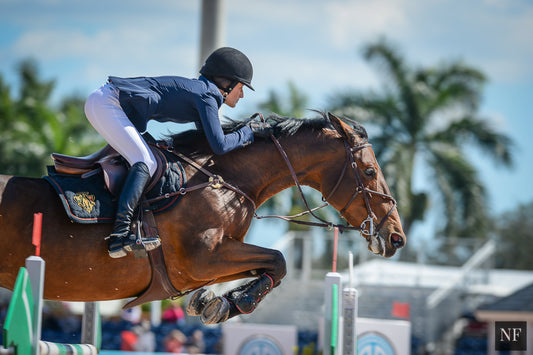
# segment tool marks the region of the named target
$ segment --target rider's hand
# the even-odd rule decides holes
[[[274,131],[272,126],[266,122],[258,121],[251,121],[246,124],[253,130],[254,136],[256,136],[264,138],[268,138]]]

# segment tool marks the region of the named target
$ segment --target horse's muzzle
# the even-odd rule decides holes
[[[393,248],[397,249],[403,247],[405,243],[404,239],[401,235],[394,233],[391,236],[390,241]]]
[[[394,255],[397,249],[402,247],[405,245],[405,241],[404,237],[397,233],[393,233],[389,236],[384,237],[381,233],[376,233],[371,236],[367,238],[368,244],[368,248],[372,253],[386,257],[390,257]]]

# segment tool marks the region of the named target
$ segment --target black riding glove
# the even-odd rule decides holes
[[[269,123],[260,121],[251,121],[246,124],[251,128],[251,129],[255,136],[266,138],[270,137],[271,134],[273,134],[274,130],[272,126]]]

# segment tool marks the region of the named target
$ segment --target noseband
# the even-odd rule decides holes
[[[345,226],[344,229],[351,229],[360,230],[361,234],[366,237],[370,237],[379,231],[395,209],[397,204],[394,198],[390,195],[379,192],[368,188],[363,184],[363,180],[360,174],[357,163],[354,157],[356,152],[372,146],[370,143],[362,143],[353,147],[349,146],[347,142],[344,142],[346,153],[346,160],[339,178],[337,182],[326,198],[322,200],[329,200],[335,193],[346,173],[347,167],[350,166],[353,172],[356,181],[356,185],[353,193],[350,199],[344,207],[339,211],[339,215],[344,218],[344,214],[359,194],[362,194],[368,214],[366,218],[359,227],[355,227]],[[377,218],[370,205],[369,201],[373,194],[379,196],[392,202],[392,206],[387,213],[377,225],[374,224],[374,219]]]
[[[299,214],[290,216],[269,215],[269,216],[254,216],[258,219],[267,218],[279,218],[289,222],[298,224],[330,228],[336,227],[340,230],[359,230],[362,235],[367,239],[377,233],[388,219],[396,207],[397,203],[392,196],[367,188],[363,183],[355,158],[355,153],[365,148],[371,147],[371,143],[362,143],[352,147],[345,141],[346,159],[340,175],[335,185],[326,198],[322,198],[325,203],[318,207],[311,209],[306,199],[294,169],[286,153],[274,135],[270,135],[272,139],[286,163],[291,173],[293,179],[298,189],[303,202],[307,210]],[[368,214],[366,219],[362,222],[360,226],[352,226],[332,223],[323,219],[313,212],[329,205],[328,201],[336,192],[348,170],[348,166],[350,166],[355,178],[356,184],[354,191],[350,199],[344,207],[339,211],[339,215],[343,218],[346,211],[358,195],[362,194]],[[377,217],[374,213],[369,202],[373,195],[376,195],[392,202],[392,206],[387,213],[377,225],[373,222]],[[309,214],[321,222],[314,222],[295,220],[294,218],[300,217]]]

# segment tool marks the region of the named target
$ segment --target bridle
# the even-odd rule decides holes
[[[336,227],[341,231],[346,230],[358,230],[367,239],[377,233],[388,219],[396,207],[397,203],[392,196],[367,188],[364,184],[354,157],[357,152],[365,148],[371,147],[371,143],[362,143],[352,147],[345,140],[344,143],[346,154],[345,162],[337,182],[327,196],[322,198],[325,203],[318,207],[311,209],[306,199],[293,167],[286,153],[277,139],[272,134],[271,137],[290,170],[293,179],[299,191],[302,200],[307,210],[296,215],[288,216],[271,215],[267,216],[254,216],[259,219],[266,218],[279,218],[289,222],[298,224],[322,227],[330,229]],[[359,195],[363,196],[368,215],[366,219],[362,222],[360,226],[352,226],[332,223],[325,220],[315,214],[315,211],[329,205],[329,201],[337,191],[350,166],[356,181],[356,185],[353,193],[351,197],[344,207],[339,212],[339,216],[343,218],[346,211]],[[370,199],[372,194],[379,196],[392,202],[392,206],[387,213],[377,225],[373,222],[376,217],[370,205]],[[321,222],[312,222],[298,220],[294,219],[307,214],[309,214]]]
[[[344,229],[353,229],[360,230],[361,234],[367,238],[373,235],[379,231],[395,209],[397,204],[394,198],[390,195],[386,194],[367,188],[363,183],[355,158],[355,153],[365,148],[373,146],[369,143],[362,143],[352,147],[345,141],[344,142],[346,153],[346,158],[341,175],[333,188],[325,199],[325,200],[329,200],[336,191],[346,173],[347,166],[350,166],[353,172],[356,182],[356,186],[350,199],[344,207],[339,211],[339,215],[344,218],[344,214],[359,194],[362,194],[368,214],[366,218],[359,227],[344,227]],[[387,213],[377,225],[374,224],[374,218],[377,218],[370,205],[370,199],[372,194],[379,196],[392,202],[392,206]]]

